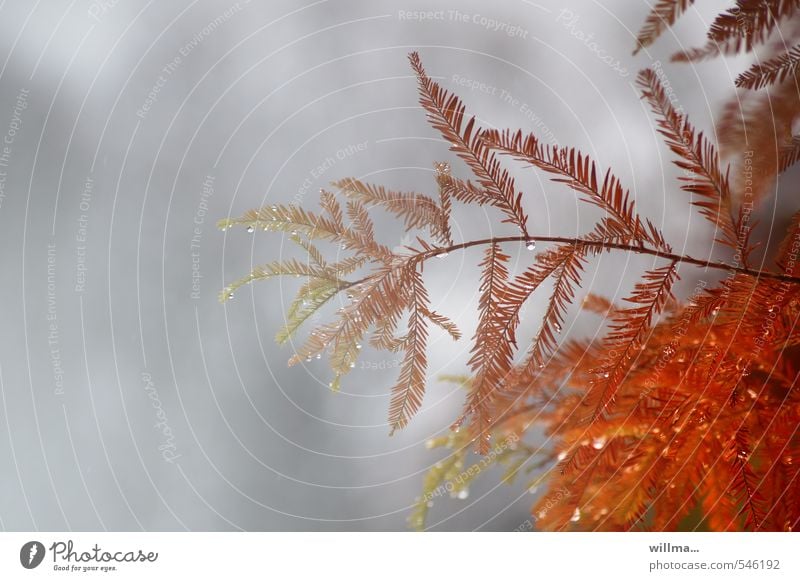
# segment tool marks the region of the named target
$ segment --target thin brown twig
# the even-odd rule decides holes
[[[422,252],[415,257],[417,261],[421,262],[435,256],[473,247],[498,243],[517,242],[531,243],[531,241],[577,245],[604,250],[619,250],[657,257],[672,261],[748,275],[758,278],[764,278],[800,284],[800,277],[736,266],[722,262],[699,259],[686,255],[677,254],[635,245],[629,245],[621,243],[554,236],[507,236],[475,240],[444,247],[439,247]]]

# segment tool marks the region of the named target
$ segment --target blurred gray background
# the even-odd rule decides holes
[[[338,395],[329,391],[330,374],[324,359],[288,369],[291,347],[278,348],[272,339],[300,281],[269,282],[242,290],[224,307],[216,301],[219,289],[257,264],[298,253],[281,234],[217,231],[216,220],[266,204],[293,202],[316,208],[318,189],[349,175],[401,189],[434,193],[433,161],[452,160],[455,175],[470,176],[425,121],[405,55],[419,49],[429,74],[460,95],[485,126],[524,128],[560,145],[576,145],[616,171],[634,193],[640,212],[662,226],[674,248],[699,255],[709,252],[709,229],[691,213],[647,112],[634,87],[636,71],[661,60],[682,105],[699,127],[711,130],[722,99],[730,94],[741,63],[714,61],[695,67],[667,63],[674,49],[697,45],[721,2],[703,2],[649,50],[631,57],[636,33],[649,9],[648,1],[549,1],[263,1],[3,0],[0,4],[0,173],[0,253],[3,269],[0,297],[0,525],[4,530],[402,530],[425,473],[444,453],[426,449],[425,441],[446,431],[461,409],[464,391],[435,381],[437,374],[465,372],[475,320],[479,250],[451,255],[426,272],[435,307],[456,320],[467,335],[458,344],[434,332],[430,348],[430,385],[422,411],[401,434],[387,436],[388,393],[398,369],[394,356],[368,349]],[[523,482],[503,487],[495,470],[479,478],[467,499],[438,499],[428,522],[434,530],[511,530],[523,524],[534,499]],[[515,168],[535,233],[573,235],[588,230],[598,215],[577,206],[574,195],[525,168]],[[590,268],[583,288],[619,298],[651,260],[608,254]],[[510,232],[491,209],[457,207],[454,237],[463,240]],[[409,242],[392,218],[376,214],[381,239],[392,248]],[[522,336],[534,334],[546,295],[527,306]],[[595,333],[599,321],[571,315],[569,332]],[[531,252],[509,247],[517,271],[531,262]],[[681,293],[706,275],[683,268]],[[408,14],[436,10],[436,19],[418,21]]]

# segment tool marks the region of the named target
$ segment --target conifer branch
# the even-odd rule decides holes
[[[488,453],[490,437],[498,444],[480,465],[503,464],[507,482],[523,471],[551,467],[532,482],[548,480],[551,490],[536,505],[538,527],[624,530],[681,528],[697,506],[710,529],[790,530],[800,526],[800,502],[790,497],[800,490],[798,431],[800,420],[797,355],[800,344],[796,327],[800,311],[800,212],[792,218],[778,250],[766,257],[776,264],[775,271],[750,267],[749,207],[734,211],[733,194],[741,183],[731,184],[715,147],[674,108],[655,71],[642,71],[638,82],[682,171],[682,189],[696,197],[691,201],[716,228],[720,242],[737,251],[736,265],[674,252],[658,228],[636,213],[632,197],[610,169],[600,176],[595,162],[575,149],[542,145],[534,135],[516,131],[481,130],[459,99],[431,81],[415,52],[410,58],[419,83],[420,101],[433,125],[474,173],[472,180],[453,176],[446,162],[434,165],[438,196],[397,192],[351,178],[334,183],[345,204],[330,192],[322,192],[319,212],[282,204],[250,211],[219,225],[286,233],[308,259],[266,263],[227,287],[220,297],[225,302],[241,285],[282,276],[304,279],[276,339],[284,343],[319,310],[345,295],[331,321],[317,326],[289,362],[329,355],[333,390],[355,365],[365,336],[375,347],[403,354],[399,375],[391,391],[388,420],[392,432],[404,427],[422,406],[427,378],[429,328],[433,324],[457,341],[462,334],[453,321],[433,309],[422,274],[426,261],[460,250],[483,247],[478,318],[469,361],[470,375],[447,377],[467,391],[465,410],[456,424],[469,426],[431,442],[453,449],[449,458],[436,464],[425,479],[425,495],[417,501],[410,521],[422,529],[431,498],[445,489],[461,498],[475,474],[464,475],[465,452],[477,441],[477,452]],[[759,106],[748,111],[744,139],[735,130],[722,131],[726,154],[768,163],[758,177],[762,185],[800,158],[800,147],[789,131],[799,109],[784,80],[796,74],[797,47],[742,76],[741,84],[755,88],[777,83],[769,93],[751,93]],[[530,234],[520,192],[499,160],[505,155],[543,171],[604,213],[590,232],[574,237]],[[559,337],[589,258],[607,252],[630,253],[657,261],[619,305],[590,293],[583,299],[582,309],[601,315],[609,329],[601,342]],[[737,1],[738,17],[753,27],[745,32],[731,28],[730,14],[717,18],[710,39],[725,50],[762,43],[779,22],[793,14],[800,0]],[[453,242],[450,221],[453,202],[497,207],[520,234]],[[671,295],[681,264],[728,273],[723,281],[697,289],[685,305]],[[658,0],[639,37],[639,49],[649,44],[693,2],[689,0]],[[386,210],[417,238],[392,251],[379,240],[370,209]],[[553,286],[531,344],[519,345],[523,306],[549,280]],[[511,277],[509,246],[521,243],[533,251],[537,244],[552,244],[537,253],[521,274]],[[520,441],[535,421],[543,425],[555,444],[534,460],[539,450]],[[772,134],[761,126],[758,116],[775,104],[776,121]],[[333,261],[316,244],[326,241],[349,255]],[[772,145],[791,141],[779,155]],[[723,123],[734,123],[730,106]],[[560,486],[556,503],[552,486]]]
[[[506,340],[507,326],[502,322],[516,315],[508,311],[514,308],[503,304],[509,274],[506,265],[510,256],[502,252],[499,244],[492,244],[486,249],[484,259],[480,265],[483,271],[480,289],[481,295],[479,303],[480,316],[474,339],[474,345],[471,352],[472,356],[468,363],[474,374],[471,390],[464,414],[458,423],[462,422],[468,417],[472,418],[472,430],[477,442],[477,450],[483,454],[488,450],[488,440],[493,423],[492,414],[492,403],[496,392],[509,372],[513,355],[511,342]]]
[[[517,132],[490,130],[483,133],[484,141],[499,151],[554,175],[553,181],[563,183],[584,196],[585,201],[606,211],[608,215],[598,231],[603,239],[615,238],[625,242],[636,242],[641,245],[648,244],[663,250],[669,249],[661,234],[649,221],[645,225],[636,213],[628,191],[624,190],[620,182],[610,171],[606,172],[601,185],[598,181],[596,165],[589,157],[572,148],[563,148],[556,145],[544,146],[534,134],[523,134],[521,130]]]
[[[777,28],[779,24],[794,15],[800,7],[800,0],[737,0],[736,6],[720,14],[714,21],[709,29],[707,43],[702,47],[679,52],[672,56],[672,61],[683,62],[694,62],[721,55],[733,55],[745,51],[751,51],[756,45],[763,44]]]
[[[741,74],[736,80],[736,86],[743,88],[754,90],[762,89],[772,84],[784,82],[787,78],[795,76],[800,66],[800,45],[796,45],[784,53],[767,61],[753,65],[749,70]]]
[[[563,327],[566,308],[574,299],[575,293],[574,288],[580,284],[581,272],[585,265],[586,248],[579,244],[572,246],[564,245],[542,255],[536,266],[521,275],[514,283],[515,290],[522,293],[531,291],[549,277],[554,276],[555,280],[552,293],[548,302],[540,329],[534,339],[521,373],[528,377],[534,377],[546,364],[548,359],[557,348],[556,336]]]
[[[450,218],[452,206],[452,200],[448,189],[450,169],[449,163],[439,162],[434,165],[436,172],[436,179],[439,191],[440,205],[440,222],[438,226],[437,231],[440,240],[445,244],[453,244],[450,222]]]
[[[424,261],[432,257],[449,254],[456,251],[478,246],[507,243],[521,243],[530,244],[532,240],[541,243],[550,243],[583,246],[594,252],[600,252],[614,250],[661,258],[671,262],[689,264],[703,268],[708,268],[725,272],[743,274],[758,279],[765,279],[781,281],[794,284],[800,283],[800,277],[787,275],[783,273],[761,270],[710,260],[698,259],[691,256],[633,245],[609,241],[571,237],[540,235],[531,236],[503,236],[481,239],[452,245],[445,247],[437,247],[420,254],[419,259]]]
[[[800,160],[800,134],[792,137],[791,143],[783,147],[780,152],[778,173],[784,172]]]
[[[633,54],[636,55],[640,50],[649,46],[668,28],[672,26],[678,19],[694,2],[694,0],[658,0],[647,17],[637,37],[637,45]]]
[[[607,413],[620,385],[625,379],[631,365],[648,336],[654,320],[661,312],[668,299],[672,298],[671,287],[677,278],[676,263],[672,262],[667,266],[648,271],[643,278],[644,282],[637,283],[632,295],[624,300],[636,306],[621,309],[613,314],[609,326],[611,331],[604,340],[604,350],[609,354],[596,371],[596,377],[591,382],[585,403],[593,409],[591,419],[595,421]]]
[[[642,70],[637,79],[638,84],[658,119],[659,131],[667,140],[668,147],[679,157],[674,162],[676,166],[691,173],[694,177],[682,176],[678,179],[684,182],[682,189],[702,198],[691,203],[700,209],[700,213],[722,233],[718,241],[734,249],[741,249],[744,263],[750,249],[744,243],[745,232],[735,226],[732,217],[732,199],[727,170],[723,173],[720,167],[720,161],[715,146],[705,138],[702,132],[697,133],[684,114],[675,110],[656,72],[651,69]]]
[[[434,235],[439,232],[445,219],[444,210],[430,197],[424,194],[395,192],[378,185],[366,184],[354,178],[334,181],[333,185],[349,197],[360,201],[365,204],[382,207],[404,221],[406,231],[417,229],[429,228]]]
[[[418,79],[421,106],[427,111],[431,123],[451,145],[451,149],[468,164],[485,190],[485,195],[477,201],[497,206],[506,216],[505,221],[515,224],[523,233],[527,233],[527,217],[523,210],[521,202],[521,194],[516,191],[514,179],[502,168],[492,152],[483,142],[480,128],[476,126],[474,116],[465,121],[466,109],[458,97],[444,90],[426,74],[418,53],[414,52],[409,58]]]
[[[404,427],[421,406],[425,389],[427,362],[426,346],[428,334],[425,318],[426,314],[430,316],[428,308],[429,299],[420,274],[415,269],[410,275],[408,283],[410,298],[410,312],[408,324],[408,332],[404,340],[406,352],[397,382],[393,388],[389,411],[389,422],[392,433]]]
[[[735,7],[719,15],[712,24],[708,34],[709,40],[718,43],[731,43],[735,53],[741,50],[751,50],[755,44],[764,42],[777,26],[781,20],[791,16],[800,6],[800,0],[737,0]]]

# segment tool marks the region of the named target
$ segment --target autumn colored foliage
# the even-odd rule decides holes
[[[417,53],[410,54],[422,105],[431,123],[475,177],[469,181],[456,176],[448,164],[436,163],[436,195],[396,192],[352,178],[340,180],[321,196],[319,211],[284,205],[267,206],[221,222],[223,230],[233,226],[288,233],[309,259],[264,264],[222,291],[225,301],[242,285],[281,275],[301,276],[305,280],[277,338],[285,343],[313,314],[342,294],[348,299],[329,322],[314,329],[292,358],[293,363],[327,353],[333,373],[332,388],[354,367],[363,343],[403,355],[389,407],[390,431],[403,428],[421,407],[428,377],[426,350],[432,324],[461,340],[461,332],[447,316],[432,309],[422,270],[428,260],[466,248],[482,247],[478,324],[473,335],[468,374],[443,378],[465,387],[466,402],[450,433],[429,443],[451,450],[431,471],[409,520],[422,529],[431,497],[443,488],[457,497],[481,471],[467,468],[474,449],[489,463],[506,466],[505,480],[528,478],[525,486],[543,487],[531,514],[538,530],[795,530],[800,524],[800,334],[795,330],[800,318],[800,213],[794,215],[785,232],[771,233],[784,241],[774,250],[753,242],[752,209],[777,188],[781,175],[800,159],[800,138],[791,132],[800,112],[797,79],[800,45],[786,48],[787,39],[796,41],[798,1],[741,1],[714,21],[704,46],[675,55],[674,60],[695,60],[761,48],[772,53],[737,78],[741,91],[722,114],[718,144],[694,127],[668,96],[662,68],[642,70],[636,83],[682,175],[672,203],[691,203],[712,226],[720,258],[704,260],[676,253],[654,223],[638,214],[632,196],[616,176],[576,149],[543,143],[532,133],[481,128],[459,99],[429,77]],[[530,167],[571,188],[583,202],[603,210],[603,217],[581,237],[540,236],[530,232],[524,197],[508,168]],[[586,264],[601,253],[648,254],[661,264],[646,271],[624,299],[617,302],[579,290]],[[453,241],[450,223],[451,208],[456,204],[493,207],[514,234],[480,240]],[[645,50],[692,5],[692,0],[662,0],[655,5],[638,38],[638,50]],[[400,252],[377,241],[369,209],[377,207],[396,216],[417,239]],[[606,335],[596,342],[560,335],[568,308],[576,303],[605,322]],[[539,328],[530,345],[517,341],[522,308],[535,291],[550,293]],[[696,268],[718,273],[717,282],[701,284],[686,298],[672,295],[680,273]],[[508,248],[522,245],[537,250],[528,269],[511,275]],[[527,443],[526,435],[534,425],[543,427],[550,440],[547,449]],[[331,263],[315,244],[327,242],[350,253]],[[780,28],[782,45],[771,40]]]

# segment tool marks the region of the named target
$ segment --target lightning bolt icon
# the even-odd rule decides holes
[[[34,558],[38,552],[38,545],[34,544],[31,547],[29,555],[29,565],[31,564]]]

